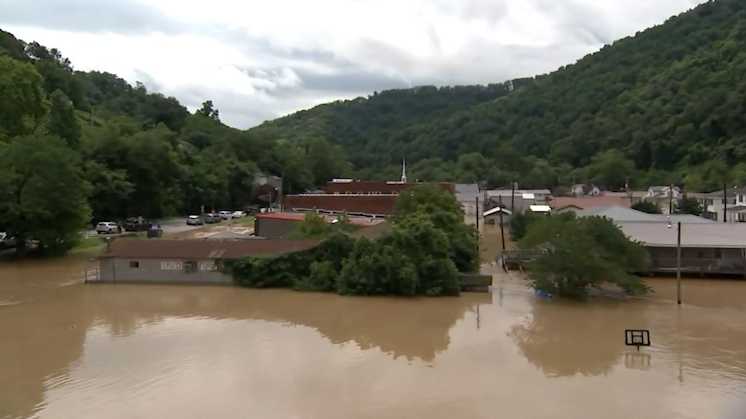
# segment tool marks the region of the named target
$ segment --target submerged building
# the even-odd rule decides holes
[[[231,240],[151,240],[121,239],[113,241],[108,249],[99,259],[98,271],[94,282],[184,283],[229,284],[233,282],[232,276],[224,267],[224,262],[249,257],[272,257],[309,250],[317,246],[320,241],[312,240],[267,240],[263,239]]]

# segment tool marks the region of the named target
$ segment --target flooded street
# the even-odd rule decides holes
[[[521,282],[501,282],[493,294],[464,294],[458,298],[420,299],[356,298],[278,290],[251,290],[228,287],[133,285],[84,285],[78,280],[87,260],[81,256],[48,261],[0,264],[0,418],[191,418],[220,417],[288,418],[746,418],[746,281],[685,280],[683,307],[674,304],[675,282],[667,278],[649,281],[657,292],[652,297],[627,301],[597,300],[587,303],[539,301]],[[653,346],[639,351],[624,346],[624,328],[650,328]]]

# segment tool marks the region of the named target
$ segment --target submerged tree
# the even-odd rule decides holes
[[[649,291],[641,279],[633,274],[645,271],[648,265],[648,254],[641,245],[628,239],[624,234],[612,221],[602,217],[594,217],[576,218],[571,215],[544,218],[531,225],[526,235],[519,245],[524,248],[542,249],[542,254],[529,265],[531,287],[555,295],[574,298],[585,298],[592,288],[601,288],[604,283],[615,284],[629,294],[640,294]]]

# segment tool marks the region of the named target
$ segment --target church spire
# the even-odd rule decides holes
[[[407,183],[406,166],[406,159],[403,159],[402,168],[401,182],[403,183]]]

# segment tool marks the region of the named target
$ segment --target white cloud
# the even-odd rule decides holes
[[[449,0],[314,0],[276,0],[272,1],[214,0],[208,2],[192,0],[109,0],[104,8],[97,0],[42,0],[31,2],[24,0],[0,0],[0,26],[21,38],[60,48],[78,69],[111,71],[133,82],[139,80],[182,101],[193,110],[205,99],[213,99],[227,124],[245,128],[277,116],[329,100],[359,96],[378,90],[424,84],[462,84],[495,82],[547,72],[574,61],[607,43],[658,23],[703,1],[699,0],[465,0],[456,2]]]

